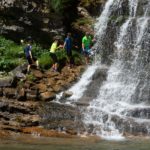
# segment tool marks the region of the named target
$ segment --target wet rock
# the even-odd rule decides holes
[[[88,103],[93,99],[97,97],[99,90],[99,88],[106,79],[107,75],[108,67],[106,66],[102,66],[98,68],[95,72],[92,77],[92,82],[87,86],[87,90],[85,91],[83,95],[87,95],[82,97],[80,99],[81,103],[82,101],[84,102],[86,101]]]
[[[80,118],[79,111],[75,108],[65,105],[58,105],[49,102],[56,98],[56,94],[66,88],[66,85],[71,85],[75,77],[80,75],[80,70],[77,66],[76,68],[70,70],[66,73],[62,71],[61,73],[57,73],[49,71],[41,72],[40,70],[32,69],[34,71],[30,73],[32,74],[26,75],[26,79],[17,78],[17,88],[10,87],[6,87],[0,88],[0,92],[2,97],[0,97],[0,128],[2,124],[5,130],[10,130],[14,132],[20,132],[20,127],[38,126],[43,124],[46,128],[58,130],[63,131],[70,134],[77,134],[77,129],[78,127],[84,130],[82,123],[82,120],[80,123]],[[70,96],[73,94],[70,92],[65,92],[65,98]],[[48,120],[44,117],[50,114],[50,118]],[[36,80],[31,80],[36,73]],[[46,106],[41,107],[40,103],[42,103]],[[69,76],[73,79],[66,81],[69,77]],[[44,107],[49,107],[50,104],[50,110]],[[43,108],[43,112],[38,111]],[[40,119],[42,115],[42,120]],[[45,123],[48,121],[48,124]]]
[[[49,129],[58,129],[62,131],[72,131],[76,134],[78,129],[83,130],[84,130],[83,124],[81,118],[80,113],[77,108],[62,104],[51,102],[45,106],[41,107],[40,113],[43,121],[42,122],[45,127]]]
[[[12,124],[8,125],[1,126],[1,128],[4,132],[4,130],[8,131],[21,132],[21,128],[17,126],[19,125],[18,124],[10,123]]]
[[[24,115],[22,116],[17,116],[15,119],[16,121],[21,123],[23,127],[24,126],[29,126],[27,127],[32,126],[38,126],[40,122],[41,118],[40,119],[39,115]]]
[[[66,133],[60,132],[55,130],[51,130],[45,129],[39,126],[40,127],[29,127],[23,128],[21,129],[23,133],[35,135],[47,137],[71,137],[71,135]]]
[[[136,122],[134,119],[130,118],[126,118],[128,119],[121,118],[118,116],[114,115],[112,118],[112,121],[115,122],[116,128],[120,130],[120,132],[122,132],[126,134],[131,134],[136,136],[139,135],[144,135],[149,134],[149,132],[150,124],[147,122]]]
[[[43,92],[45,93],[41,93],[39,97],[40,97],[41,100],[46,101],[51,101],[55,99],[56,97],[55,93],[53,92]]]
[[[66,97],[71,97],[73,94],[73,92],[71,91],[65,91],[64,93],[63,91],[63,96],[61,97],[68,98]]]
[[[85,106],[87,107],[88,105],[89,107],[89,98],[88,101],[83,100],[78,102],[76,102],[74,103],[78,106],[83,106],[81,107]],[[86,100],[87,100],[87,99],[86,98]]]

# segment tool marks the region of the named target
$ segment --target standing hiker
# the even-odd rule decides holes
[[[36,65],[37,69],[39,68],[39,63],[36,57],[33,56],[31,51],[32,49],[32,44],[31,46],[32,42],[32,38],[29,36],[28,38],[27,36],[26,43],[26,44],[24,48],[24,52],[27,60],[28,61],[27,72],[28,74],[30,71],[31,65]]]
[[[92,42],[92,38],[89,33],[90,32],[86,32],[85,36],[82,38],[82,47],[83,53],[85,57],[85,60],[86,64],[89,64],[89,62],[91,51]]]
[[[74,63],[72,55],[72,42],[71,33],[67,33],[67,37],[65,39],[63,48],[66,50],[66,53],[68,57],[69,67],[71,67],[75,64]]]
[[[56,55],[56,51],[57,49],[62,47],[62,45],[60,45],[58,46],[59,39],[55,38],[55,39],[50,48],[50,55],[53,61],[52,70],[53,71],[58,71],[58,60]]]

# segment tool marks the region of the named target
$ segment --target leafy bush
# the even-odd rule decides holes
[[[73,56],[75,65],[80,65],[84,63],[84,61],[83,54],[82,56],[79,52],[73,51]]]
[[[9,71],[13,69],[17,66],[24,62],[23,56],[24,56],[23,52],[22,51],[22,47],[14,43],[13,41],[7,40],[4,38],[0,36],[0,59],[1,57],[0,62],[0,71]]]
[[[51,67],[52,63],[53,63],[51,58],[49,54],[49,52],[45,52],[47,53],[44,53],[40,56],[39,61],[40,67],[43,69],[49,69]]]
[[[75,0],[44,0],[47,1],[49,4],[51,9],[52,8],[55,12],[60,13],[61,13],[65,10],[63,9],[66,8],[70,6],[72,6],[72,5],[74,1]]]

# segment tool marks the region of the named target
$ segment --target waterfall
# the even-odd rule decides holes
[[[105,5],[104,9],[100,16],[97,20],[97,23],[95,25],[95,39],[97,39],[97,43],[94,45],[94,49],[96,49],[98,51],[102,51],[103,47],[102,44],[103,46],[102,42],[103,44],[103,37],[105,36],[108,23],[110,15],[111,15],[111,13],[119,7],[120,7],[121,3],[120,5],[120,0],[108,0]]]
[[[86,128],[90,133],[98,135],[105,138],[112,138],[117,137],[121,138],[123,134],[128,133],[133,134],[137,133],[138,134],[143,133],[149,135],[150,121],[150,49],[150,21],[149,10],[150,0],[144,0],[144,4],[139,0],[128,0],[128,13],[129,15],[121,26],[116,34],[116,40],[112,44],[114,51],[114,55],[113,60],[111,64],[108,68],[106,79],[103,83],[99,86],[97,95],[89,102],[89,106],[86,107],[83,112],[83,119]],[[107,0],[104,9],[95,26],[96,36],[98,40],[95,46],[98,50],[105,51],[101,42],[104,37],[106,33],[107,27],[111,14],[119,8],[122,4],[123,0]],[[79,82],[73,86],[70,90],[74,93],[72,97],[68,99],[68,102],[76,101],[76,102],[81,100],[86,92],[88,85],[92,82],[91,78],[94,74],[98,68],[103,68],[104,63],[103,65],[100,61],[99,64],[90,66],[84,73]],[[138,14],[139,4],[141,9],[140,15]],[[96,89],[92,89],[91,94]]]
[[[117,0],[108,0],[108,1],[105,6],[104,9],[104,10],[101,15],[98,19],[98,20],[95,26],[96,36],[98,36],[99,39],[102,37],[105,32],[105,31],[107,28],[108,20],[111,13],[114,8],[115,10],[115,8],[119,3],[119,1]]]
[[[98,66],[96,65],[94,65],[88,68],[87,69],[83,74],[80,81],[68,90],[71,91],[74,93],[69,99],[71,102],[71,100],[76,101],[82,97],[84,92],[86,89],[87,85],[91,82],[91,78]]]
[[[110,15],[113,10],[116,9],[119,4],[119,0],[108,0],[101,15],[97,20],[98,20],[96,24],[95,25],[95,31],[97,31],[95,36],[97,36],[99,40],[98,39],[98,43],[95,44],[95,47],[99,46],[97,45],[101,45],[100,42],[101,44],[101,39],[105,33],[106,29],[107,29],[107,25],[109,18]],[[70,92],[71,90],[74,94],[73,96],[69,98],[70,102],[71,100],[75,101],[79,100],[81,98],[83,94],[86,89],[87,85],[89,85],[92,76],[98,67],[99,63],[96,65],[97,64],[93,64],[93,66],[90,66],[85,72],[82,76],[80,81],[69,90]]]
[[[129,35],[128,32],[131,32],[130,28],[132,28],[132,23],[135,18],[138,4],[138,0],[130,0],[129,3],[129,16],[125,23],[121,26],[120,33],[117,40],[115,44],[116,45],[117,49],[122,50],[125,48],[125,44],[128,45],[129,45],[130,40],[128,36]],[[119,55],[121,52],[120,50],[120,52]]]
[[[149,26],[150,17],[145,15],[145,12],[142,17],[137,17],[136,15],[138,3],[138,0],[129,0],[129,17],[121,27],[117,41],[115,43],[117,50],[116,52],[118,57],[114,59],[112,64],[109,69],[107,79],[100,88],[97,98],[91,101],[90,105],[87,110],[84,114],[84,120],[87,125],[94,124],[93,132],[100,135],[104,137],[110,137],[117,136],[124,132],[125,128],[130,128],[130,132],[136,130],[130,122],[129,124],[128,118],[133,119],[134,124],[139,124],[141,125],[137,125],[141,133],[143,129],[138,126],[144,126],[144,121],[148,122],[146,126],[150,127],[149,115],[150,106],[147,106],[146,102],[150,99],[150,89],[148,83],[150,83],[148,75],[150,75],[150,66],[146,67],[146,63],[148,66],[148,53],[149,49],[146,46],[146,40],[149,36],[148,28]],[[117,123],[118,118],[122,118],[124,123],[120,124]],[[131,33],[136,32],[135,36],[131,37]],[[144,91],[146,95],[142,98],[141,96]],[[141,77],[145,72],[144,79],[141,79]],[[136,20],[136,29],[134,29],[135,23]],[[142,111],[147,109],[147,112]],[[147,62],[144,62],[146,58]],[[125,122],[128,125],[124,125]],[[139,123],[142,122],[143,124]]]
[[[130,18],[131,16],[135,17],[136,15],[137,8],[138,4],[138,0],[130,0],[129,3],[129,14]]]

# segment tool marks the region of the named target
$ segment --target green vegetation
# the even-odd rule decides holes
[[[47,1],[49,4],[50,8],[51,8],[57,13],[62,13],[64,9],[70,6],[72,6],[72,5],[74,1],[75,0],[44,0]]]
[[[36,80],[35,76],[32,74],[28,74],[27,76],[26,74],[26,78],[28,81],[32,81],[32,82]]]
[[[23,57],[24,55],[23,50],[22,52],[22,48],[23,47],[19,46],[13,42],[2,37],[0,37],[0,71],[8,71],[23,63],[24,61]]]
[[[83,6],[86,7],[93,5],[95,6],[100,3],[105,3],[107,1],[105,0],[83,0],[79,3]]]
[[[27,63],[23,49],[24,46],[22,45],[18,45],[12,41],[8,40],[7,41],[4,37],[0,37],[0,71],[4,71],[8,72],[10,71],[19,65],[24,64],[22,63]],[[40,67],[40,68],[45,69],[49,69],[53,63],[51,58],[49,54],[49,49],[44,49],[40,46],[35,43],[32,46],[32,51],[33,55],[37,57],[39,61]],[[57,51],[56,54],[58,58],[59,62],[62,66],[66,64],[67,58],[65,51],[62,49],[61,49]],[[81,64],[83,59],[81,54],[75,51],[73,51],[73,57],[76,65],[77,65]]]

